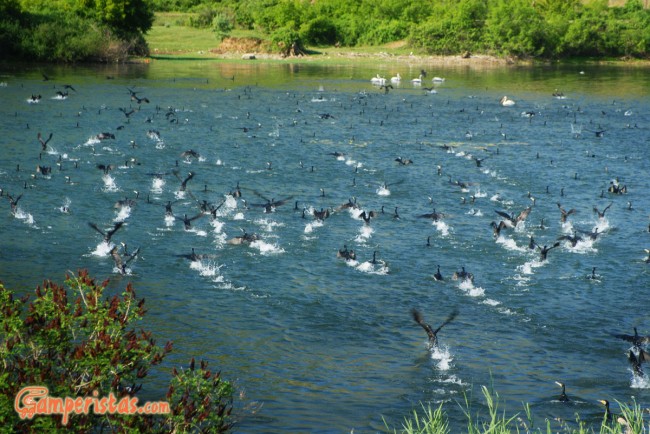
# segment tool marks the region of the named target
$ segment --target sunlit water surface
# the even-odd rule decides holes
[[[474,412],[485,413],[480,385],[493,386],[510,412],[519,412],[527,401],[538,424],[546,418],[573,421],[576,411],[589,422],[600,422],[603,411],[597,399],[650,404],[650,382],[633,378],[627,359],[628,343],[611,336],[615,333],[650,332],[648,267],[650,192],[650,75],[643,69],[588,67],[501,69],[432,68],[425,65],[336,66],[156,61],[146,65],[71,68],[2,66],[0,94],[0,189],[19,199],[14,214],[6,197],[0,201],[0,276],[7,286],[26,292],[48,277],[61,282],[66,272],[86,268],[100,280],[111,278],[110,292],[120,292],[130,280],[149,308],[143,327],[152,330],[160,344],[172,339],[175,350],[146,381],[141,398],[163,400],[171,366],[185,366],[191,357],[207,360],[241,390],[239,432],[376,432],[397,425],[422,403],[443,403],[456,433],[467,425],[460,405],[468,396]],[[435,329],[455,308],[460,315],[439,333],[439,347],[429,350],[425,331],[412,320],[410,309],[418,308]],[[490,223],[502,220],[495,210],[517,214],[532,205],[529,218],[495,238]],[[120,276],[108,252],[121,243],[141,253]],[[574,246],[564,239],[542,262],[537,249],[528,249],[530,239],[547,246],[576,231],[585,238]],[[388,79],[399,72],[404,79],[387,93],[370,83],[376,73]],[[182,217],[199,215],[202,201],[221,208],[184,226]],[[125,224],[108,243],[87,222],[107,231],[122,220]],[[226,241],[246,232],[260,238],[249,245],[231,245]],[[573,403],[559,403],[556,380],[565,382]],[[462,266],[474,275],[474,283],[450,280]],[[347,262],[336,255],[344,246],[356,252],[356,260]],[[628,187],[626,195],[608,193],[612,181]],[[414,87],[409,80],[428,68],[423,86]],[[325,221],[314,220],[313,211],[331,209]],[[435,210],[445,216],[439,221],[418,217]],[[377,213],[367,226],[359,216],[363,210]],[[563,225],[559,207],[576,210]],[[206,257],[198,262],[185,259],[192,249]],[[286,202],[265,213],[266,199]],[[504,94],[517,102],[512,108],[498,104]],[[53,136],[43,151],[36,136]],[[151,102],[132,101],[128,88]],[[446,78],[431,93],[433,75]],[[52,167],[51,174],[36,173],[37,165]],[[136,202],[116,209],[115,204],[124,198]],[[611,204],[603,219],[593,212]],[[101,132],[114,134],[115,139],[97,140]],[[445,281],[433,279],[438,264]],[[56,98],[56,90],[68,91],[68,98]],[[30,96],[41,94],[40,103],[29,103]],[[198,157],[181,156],[187,150],[197,151]],[[351,200],[358,208],[338,209]],[[228,196],[239,185],[242,197]],[[164,213],[168,201],[176,218]],[[194,174],[181,192],[181,181]],[[397,157],[414,161],[400,166]],[[106,174],[96,166],[113,166]],[[584,235],[598,229],[597,239]]]

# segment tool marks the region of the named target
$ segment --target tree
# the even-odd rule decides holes
[[[88,14],[99,22],[107,25],[123,36],[130,36],[140,33],[145,33],[152,28],[154,18],[154,14],[151,0],[79,0],[80,12]]]
[[[529,0],[496,0],[488,12],[488,17],[486,23],[486,38],[489,47],[499,53],[529,57],[543,54],[543,47],[542,42],[544,34],[544,25],[540,13],[531,5]]]

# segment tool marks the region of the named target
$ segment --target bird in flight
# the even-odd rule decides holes
[[[105,231],[101,229],[95,224],[91,222],[88,223],[89,226],[94,229],[98,232],[104,237],[104,241],[109,242],[116,231],[120,229],[123,225],[124,223],[122,220],[121,222],[117,222],[111,230]]]
[[[520,212],[518,215],[510,214],[504,211],[494,210],[497,214],[505,218],[504,222],[507,227],[516,227],[519,222],[523,221],[527,218],[530,213],[532,209],[531,207],[527,207],[527,208]]]
[[[429,324],[425,322],[423,318],[421,312],[414,308],[411,311],[414,320],[425,330],[427,334],[429,339],[429,343],[430,347],[437,346],[437,334],[444,326],[448,324],[455,319],[458,314],[458,310],[454,310],[437,329],[434,330]]]
[[[42,149],[43,151],[47,150],[47,145],[52,138],[53,134],[54,133],[50,133],[48,138],[46,139],[44,139],[41,133],[42,132],[38,132],[37,137],[40,143],[41,143]]]

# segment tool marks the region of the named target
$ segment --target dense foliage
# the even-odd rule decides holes
[[[148,51],[142,34],[150,29],[154,20],[153,7],[150,0],[0,0],[0,57],[17,57],[29,60],[71,62],[81,60],[108,61],[120,61],[132,54],[147,55]]]
[[[254,31],[273,43],[274,50],[288,52],[290,47],[341,45],[345,46],[378,45],[405,40],[412,48],[431,54],[457,54],[466,52],[545,59],[558,59],[577,56],[644,57],[648,55],[650,40],[650,12],[644,8],[640,0],[627,0],[623,7],[608,7],[608,0],[430,0],[415,2],[407,0],[84,0],[0,0],[0,52],[41,60],[75,61],[80,59],[119,60],[129,53],[147,54],[142,35],[153,26],[153,11],[192,12],[188,25],[212,29],[218,41],[229,35],[233,30]]]
[[[31,302],[29,295],[17,300],[13,293],[0,284],[0,408],[0,425],[13,428],[18,432],[226,432],[232,425],[233,386],[218,374],[210,372],[205,361],[197,368],[193,358],[188,369],[178,372],[174,367],[172,381],[165,397],[162,390],[155,402],[167,407],[165,414],[143,414],[97,413],[97,406],[83,414],[71,414],[66,425],[61,415],[26,414],[22,419],[14,408],[14,399],[27,386],[46,387],[52,398],[107,397],[111,394],[118,400],[137,394],[150,371],[173,349],[170,341],[162,348],[157,345],[150,332],[134,329],[145,313],[144,299],[138,300],[130,283],[120,296],[103,297],[107,281],[99,285],[83,271],[76,276],[68,277],[64,286],[48,281],[38,287]],[[142,406],[146,403],[141,401],[135,405]]]
[[[465,51],[532,58],[555,59],[577,56],[623,56],[644,57],[648,55],[650,39],[650,11],[644,9],[640,0],[628,0],[624,7],[609,7],[607,0],[433,0],[415,2],[408,0],[224,0],[218,1],[198,0],[153,0],[156,10],[193,12],[201,15],[229,17],[233,29],[254,30],[267,35],[270,40],[286,42],[287,35],[291,35],[300,44],[315,46],[339,44],[344,46],[379,45],[395,41],[405,40],[414,48],[433,54],[459,54]],[[192,25],[210,27],[212,20],[194,20]]]

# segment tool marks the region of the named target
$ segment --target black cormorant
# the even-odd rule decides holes
[[[567,211],[563,208],[562,207],[560,203],[558,201],[557,206],[561,213],[561,222],[564,223],[567,221],[568,216],[576,212],[575,208],[574,210],[573,208],[568,211]]]
[[[106,231],[101,230],[97,225],[91,222],[87,222],[89,226],[94,229],[102,235],[103,235],[105,243],[106,242],[110,242],[111,238],[117,230],[119,230],[124,224],[125,223],[121,221],[116,223],[115,223],[114,227],[110,230]]]
[[[565,384],[561,382],[557,381],[555,381],[556,384],[562,388],[561,394],[559,395],[558,400],[562,402],[566,402],[570,401],[569,397],[566,395],[565,388]]]
[[[413,308],[411,311],[414,320],[425,330],[427,334],[429,339],[429,343],[430,347],[435,347],[437,344],[437,333],[446,325],[453,321],[458,314],[458,310],[454,310],[435,331],[429,324],[425,322],[421,313],[417,309]]]

